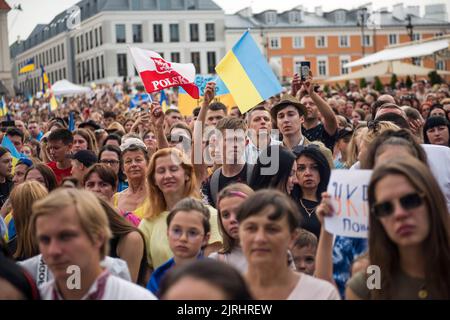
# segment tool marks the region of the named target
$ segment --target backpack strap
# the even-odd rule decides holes
[[[216,206],[217,196],[217,195],[219,191],[219,183],[221,171],[222,171],[221,168],[217,168],[219,169],[215,170],[211,177],[210,184],[210,192],[211,196],[214,206]]]

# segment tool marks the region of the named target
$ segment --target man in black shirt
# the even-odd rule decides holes
[[[315,87],[312,81],[312,76],[302,83],[299,79],[298,75],[295,75],[293,81],[292,90],[294,95],[297,93],[296,89],[300,89],[300,102],[306,107],[307,111],[304,122],[302,126],[302,134],[310,141],[320,141],[324,143],[326,147],[332,151],[336,140],[337,132],[337,120],[335,114],[332,109],[320,96],[314,89]],[[319,121],[320,114],[323,119],[323,123]]]

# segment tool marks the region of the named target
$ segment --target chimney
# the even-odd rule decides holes
[[[319,6],[315,7],[315,14],[318,16],[322,17],[323,15],[323,11],[322,6]]]
[[[420,17],[420,6],[408,6],[406,10],[406,14],[412,15],[418,17]]]
[[[252,9],[251,7],[248,7],[244,8],[236,12],[236,14],[240,15],[240,16],[248,18],[252,17],[253,13],[252,14]]]
[[[406,16],[405,11],[403,5],[403,3],[400,3],[393,6],[393,13],[392,13],[394,18],[401,21],[405,20]]]

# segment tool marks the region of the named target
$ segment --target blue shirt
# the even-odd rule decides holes
[[[172,268],[175,264],[174,258],[169,259],[169,260],[159,267],[153,272],[151,277],[149,281],[146,286],[149,291],[156,295],[159,290],[159,286],[162,279],[166,272]]]
[[[14,218],[11,218],[11,219],[8,224],[8,238],[9,240],[13,239],[16,235],[16,230],[15,225]]]
[[[42,138],[44,134],[41,130],[36,138],[37,141],[40,141]]]
[[[129,186],[127,181],[125,181],[119,180],[117,191],[117,192],[121,192],[128,188],[128,186]]]
[[[367,239],[359,238],[353,238],[340,236],[336,236],[336,237],[333,249],[333,277],[335,281],[338,288],[340,294],[343,299],[345,298],[345,288],[346,284],[350,277],[351,269],[354,260],[367,251],[368,247],[368,243]]]

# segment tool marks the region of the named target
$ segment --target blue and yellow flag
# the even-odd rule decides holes
[[[4,97],[3,95],[0,101],[0,117],[5,116],[8,114],[8,107],[4,99]]]
[[[159,102],[162,108],[163,112],[166,112],[169,107],[170,106],[169,101],[166,95],[164,90],[161,90],[160,93],[160,100]]]
[[[282,88],[275,75],[255,42],[247,30],[233,47],[219,63],[215,69],[218,74],[229,90],[241,112],[244,113],[255,106],[262,101],[267,99],[281,92]]]
[[[40,79],[42,91],[43,94],[45,94],[46,90],[46,86],[45,88],[46,84],[48,89],[49,85],[48,87],[49,81],[49,79],[46,72],[45,71],[44,67],[41,63],[40,69],[41,67],[41,75]]]
[[[30,59],[29,59],[23,67],[19,70],[19,74],[21,74],[29,72],[36,70],[35,69],[34,59],[32,58]]]
[[[17,163],[21,157],[25,157],[23,155],[19,153],[14,145],[7,135],[5,134],[3,137],[1,146],[9,150],[11,154],[12,158],[12,162],[13,168],[14,169]]]

